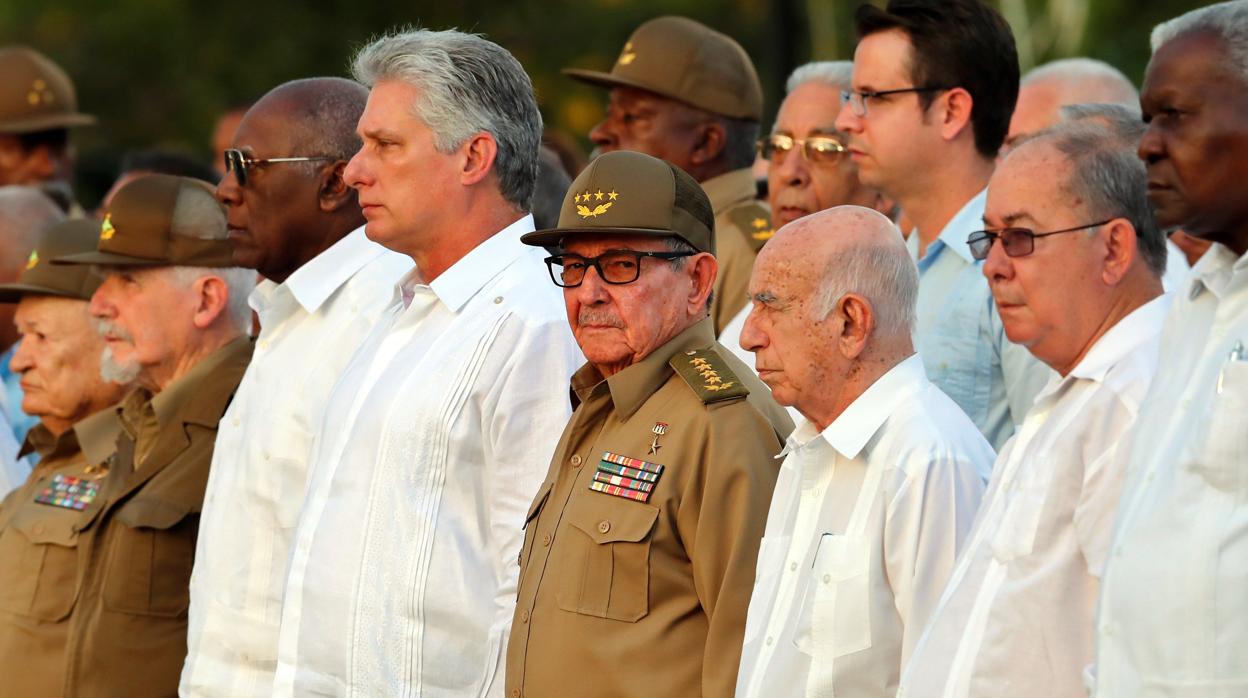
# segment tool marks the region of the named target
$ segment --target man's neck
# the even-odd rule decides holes
[[[1046,361],[1056,372],[1065,378],[1082,361],[1103,336],[1131,313],[1163,294],[1162,282],[1155,276],[1142,274],[1139,277],[1119,286],[1113,299],[1109,301],[1102,319],[1095,327],[1076,354],[1063,360]]]
[[[470,207],[465,212],[449,230],[427,230],[422,232],[423,238],[430,244],[402,251],[413,259],[424,283],[430,283],[483,242],[527,215],[498,196],[497,200]]]
[[[217,331],[206,333],[198,338],[196,345],[183,352],[166,363],[141,372],[138,378],[138,384],[153,394],[159,393],[187,374],[202,361],[242,335],[236,331],[221,328]]]
[[[849,369],[839,391],[820,404],[807,411],[800,406],[794,406],[801,414],[815,425],[820,432],[824,431],[878,380],[915,352],[910,338],[899,338],[888,346],[881,346],[872,351],[863,353]]]
[[[291,240],[290,244],[300,246],[299,255],[291,268],[276,270],[257,269],[266,278],[278,284],[284,283],[295,272],[336,244],[352,232],[365,224],[364,217],[357,215],[348,220],[325,220],[318,234],[308,230],[304,240]]]
[[[938,238],[944,228],[963,207],[986,187],[993,171],[994,162],[977,156],[957,161],[951,161],[938,172],[929,172],[925,178],[926,185],[913,191],[899,194],[897,202],[917,229],[919,244],[919,256],[923,257],[928,246]]]

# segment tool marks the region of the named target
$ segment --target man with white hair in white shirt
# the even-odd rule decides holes
[[[983,267],[1009,338],[1025,347],[1056,372],[996,461],[991,484],[967,545],[929,627],[904,672],[899,696],[940,698],[1046,698],[1082,696],[1082,669],[1092,658],[1095,603],[1124,476],[1121,446],[1133,425],[1157,365],[1158,338],[1168,303],[1160,282],[1166,255],[1163,237],[1146,204],[1144,169],[1128,143],[1099,123],[1079,122],[1045,130],[1016,146],[990,179],[984,219],[987,229],[970,235],[970,249]]]
[[[794,406],[805,418],[788,439],[759,554],[737,685],[737,696],[894,696],[900,672],[937,600],[974,517],[994,453],[973,422],[927,378],[912,343],[919,275],[897,228],[882,213],[856,206],[842,206],[802,218],[781,229],[759,254],[750,283],[752,310],[741,335],[742,346],[755,353],[758,372],[779,404]]]
[[[1148,196],[1160,225],[1181,225],[1190,235],[1213,242],[1177,295],[1161,336],[1159,371],[1139,416],[1131,447],[1128,474],[1106,568],[1097,623],[1095,687],[1097,697],[1231,698],[1248,695],[1248,246],[1248,10],[1248,2],[1241,0],[1206,6],[1159,25],[1152,34],[1153,55],[1145,74],[1140,104],[1148,127],[1137,148],[1148,172]]]
[[[541,120],[530,80],[512,54],[481,37],[456,31],[413,30],[381,37],[356,54],[354,76],[372,89],[357,129],[364,144],[342,173],[345,181],[357,190],[369,238],[416,261],[334,388],[313,448],[307,495],[294,536],[279,633],[274,695],[501,695],[507,638],[514,609],[522,524],[572,409],[565,387],[580,361],[556,288],[547,277],[542,252],[519,241],[534,225],[528,210],[536,176]]]

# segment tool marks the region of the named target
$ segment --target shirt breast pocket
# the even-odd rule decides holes
[[[78,532],[75,524],[82,519],[82,513],[38,504],[31,504],[15,514],[9,525],[0,535],[0,609],[18,615],[49,622],[63,621],[69,614],[75,602],[78,547]]]
[[[794,644],[802,653],[821,659],[831,659],[870,648],[872,644],[870,609],[870,545],[866,536],[850,536],[839,534],[824,534],[820,540],[795,627]]]
[[[192,568],[200,513],[183,504],[166,500],[146,498],[132,500],[117,511],[110,543],[108,572],[103,585],[103,601],[108,610],[143,616],[178,617],[185,615],[189,604],[189,579]]]
[[[1055,465],[1043,457],[1030,463],[1023,464],[1027,469],[1014,484],[1014,492],[1001,492],[1009,498],[1005,503],[1005,511],[990,542],[993,554],[999,562],[1005,563],[1032,554]]]
[[[554,569],[561,573],[555,599],[560,609],[590,616],[634,623],[648,613],[649,563],[652,534],[659,511],[657,507],[604,495],[593,493],[586,496],[573,496],[564,518],[565,524],[559,534],[559,556]]]
[[[1220,392],[1214,394],[1208,417],[1208,431],[1202,454],[1194,460],[1191,467],[1195,473],[1216,489],[1230,493],[1242,492],[1248,488],[1248,439],[1248,361],[1227,362],[1222,368],[1219,377]]]

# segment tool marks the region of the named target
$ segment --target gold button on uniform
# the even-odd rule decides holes
[[[579,467],[582,463],[582,459],[579,454],[571,456],[570,462],[573,467]]]
[[[551,542],[551,536],[548,534],[544,534],[542,538],[542,546],[549,546]]]
[[[604,520],[598,524],[598,528],[599,532],[604,534],[610,531],[611,526],[608,521]]]
[[[526,609],[521,611],[520,616],[522,623],[527,623],[529,616],[529,611]]]

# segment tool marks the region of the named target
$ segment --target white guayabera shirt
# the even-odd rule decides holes
[[[1065,377],[1055,376],[1037,398],[1016,435],[1007,444],[994,467],[992,481],[969,540],[925,634],[904,671],[899,696],[910,698],[1048,698],[1083,695],[1082,672],[1092,655],[1095,602],[1123,481],[1123,449],[1156,369],[1160,331],[1170,298],[1164,295],[1141,306],[1110,328]]]
[[[1222,244],[1214,244],[1194,267],[1187,286],[1180,288],[1162,334],[1159,370],[1137,422],[1124,491],[1104,579],[1097,628],[1097,666],[1095,685],[1097,698],[1152,696],[1237,698],[1248,695],[1248,255],[1238,256]]]
[[[737,686],[737,696],[893,696],[903,663],[931,613],[973,519],[995,454],[970,419],[924,376],[922,360],[913,355],[879,378],[821,433],[805,419],[788,439],[761,546],[747,619]]]
[[[184,695],[234,697],[271,695],[277,652],[277,636],[290,544],[303,498],[313,439],[337,378],[393,296],[395,282],[414,266],[411,259],[368,240],[361,226],[306,263],[280,284],[265,279],[252,293],[248,301],[260,318],[261,330],[250,365],[218,429],[199,530],[194,570],[191,579],[187,662],[183,670],[180,692]]]
[[[524,516],[572,410],[566,386],[582,359],[567,325],[561,294],[547,276],[540,249],[523,245],[518,237],[534,228],[527,215],[485,241],[426,286],[413,273],[404,279],[397,294],[336,385],[314,446],[307,496],[295,534],[281,624],[274,695],[501,696],[506,642],[513,612]]]

